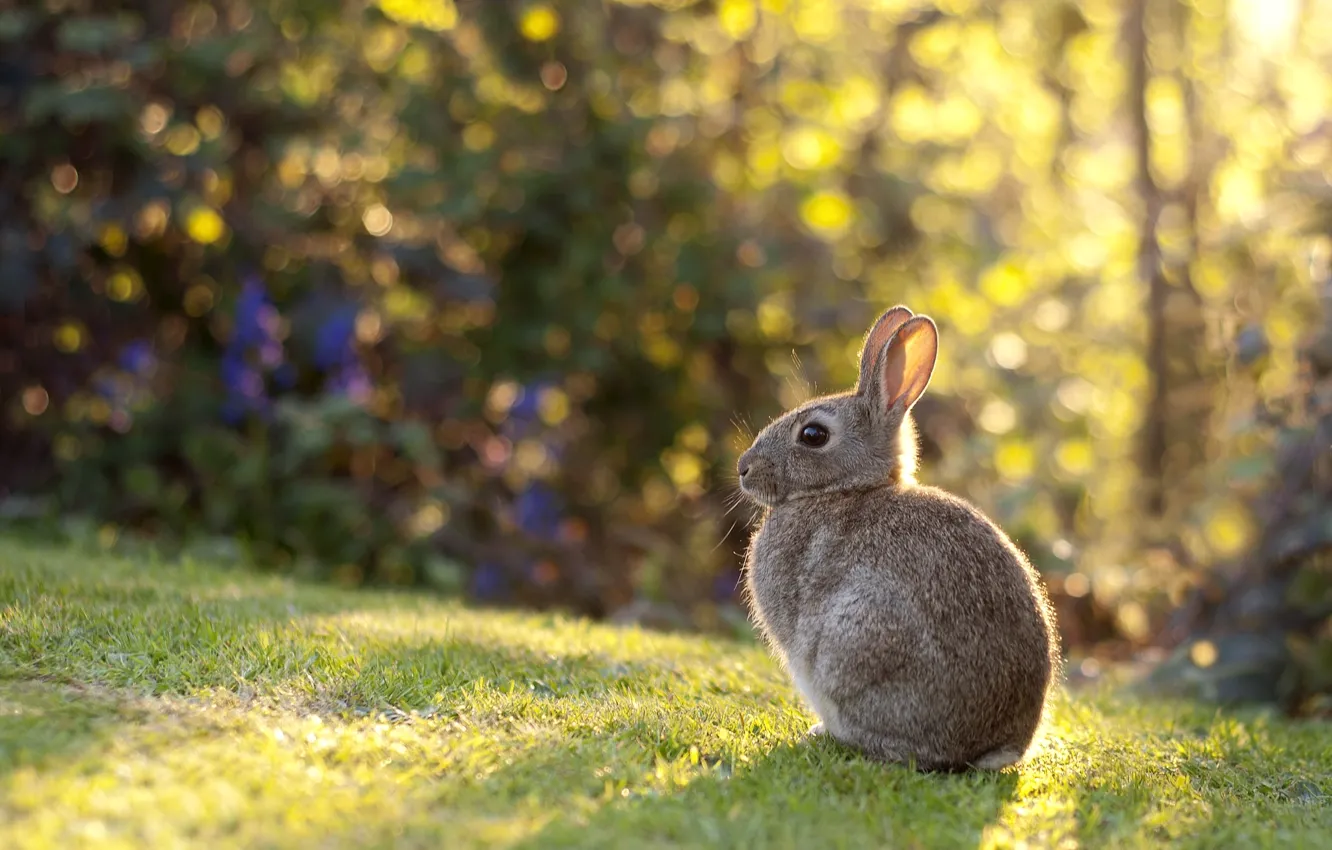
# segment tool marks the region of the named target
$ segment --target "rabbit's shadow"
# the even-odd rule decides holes
[[[985,833],[1016,795],[1019,778],[1017,772],[924,773],[900,766],[873,763],[826,735],[783,744],[741,765],[720,764],[675,792],[616,801],[602,807],[577,824],[559,817],[521,846],[621,846],[629,835],[636,846],[665,843],[689,846],[799,847],[846,846],[979,846]]]

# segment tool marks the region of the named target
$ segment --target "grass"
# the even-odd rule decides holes
[[[1183,704],[1134,702],[1108,693],[1061,696],[1044,749],[1019,770],[997,775],[933,776],[866,762],[832,744],[801,742],[809,721],[776,666],[757,647],[604,627],[555,616],[483,612],[403,594],[341,591],[191,564],[167,564],[0,538],[0,847],[300,847],[925,847],[1074,846],[1332,847],[1332,727]]]

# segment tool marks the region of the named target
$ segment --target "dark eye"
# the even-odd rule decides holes
[[[812,423],[804,426],[799,433],[799,441],[804,445],[816,448],[823,446],[827,443],[830,435],[827,428],[817,423]]]

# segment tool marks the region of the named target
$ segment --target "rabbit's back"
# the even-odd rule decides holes
[[[751,548],[749,582],[758,622],[785,662],[797,684],[835,735],[842,717],[856,717],[857,723],[899,728],[922,743],[921,761],[972,761],[1000,742],[1019,738],[1024,750],[1038,726],[1057,657],[1048,605],[1032,567],[997,527],[972,506],[942,491],[922,486],[888,486],[816,499],[796,499],[772,509]]]

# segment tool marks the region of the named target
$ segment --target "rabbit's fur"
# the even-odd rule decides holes
[[[764,509],[748,553],[745,580],[754,620],[821,722],[813,728],[880,760],[914,764],[921,770],[998,769],[1022,760],[1042,721],[1047,695],[1058,669],[1059,653],[1051,609],[1036,572],[1003,531],[977,509],[959,498],[914,481],[914,432],[909,412],[929,382],[937,352],[938,332],[931,319],[898,306],[886,312],[867,335],[856,390],[811,401],[768,425],[739,460],[741,490]],[[817,448],[818,428],[799,439],[811,424],[826,428],[827,442]]]

